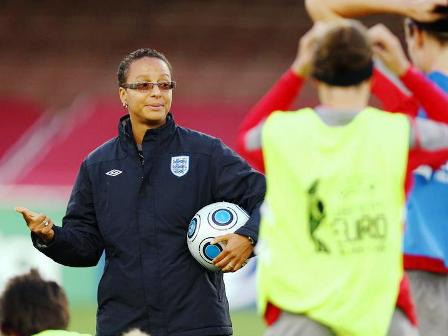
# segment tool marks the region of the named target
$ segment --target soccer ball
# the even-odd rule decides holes
[[[215,237],[231,233],[235,231],[245,224],[249,218],[248,213],[236,204],[225,202],[217,202],[204,207],[197,212],[192,219],[188,227],[187,238],[188,248],[195,259],[206,268],[211,271],[219,271],[220,269],[213,264],[213,260],[224,248],[224,244],[220,243],[215,245],[211,244]]]

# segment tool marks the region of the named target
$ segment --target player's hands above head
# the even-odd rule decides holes
[[[406,56],[399,40],[387,27],[382,24],[378,24],[369,29],[368,33],[372,44],[375,55],[380,58],[383,63],[395,74],[399,76],[403,75],[410,66],[410,63]]]
[[[54,224],[52,220],[47,216],[43,214],[40,214],[23,207],[16,207],[15,210],[22,215],[27,224],[30,231],[37,235],[43,242],[47,243],[53,240],[54,236],[54,232],[53,228]]]
[[[316,48],[316,39],[318,35],[322,30],[325,24],[318,22],[306,33],[300,38],[296,58],[291,66],[291,70],[299,76],[305,78],[309,77],[312,71],[312,66],[315,48]]]
[[[407,9],[407,16],[408,16],[418,21],[425,22],[433,21],[438,19],[446,15],[439,12],[436,10],[440,7],[448,7],[448,0],[407,0],[405,8]]]
[[[213,243],[214,244],[221,242],[224,243],[225,247],[223,251],[213,260],[214,265],[221,269],[224,272],[234,272],[238,270],[244,266],[252,253],[254,248],[248,238],[238,234],[232,233],[221,236],[216,237]]]

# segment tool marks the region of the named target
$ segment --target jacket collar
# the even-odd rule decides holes
[[[143,143],[152,140],[162,141],[171,137],[174,133],[177,126],[171,113],[168,113],[166,123],[158,128],[152,129],[147,130],[145,134],[143,139]],[[126,114],[120,118],[118,127],[119,133],[119,138],[127,142],[131,142],[135,144],[132,132],[132,126],[129,114]]]

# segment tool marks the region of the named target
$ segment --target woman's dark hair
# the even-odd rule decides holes
[[[448,43],[448,17],[445,17],[438,20],[431,22],[421,22],[408,18],[406,19],[405,23],[406,23],[411,34],[413,34],[415,27],[425,32],[432,36],[442,44]]]
[[[142,48],[132,52],[124,57],[120,63],[118,68],[117,75],[118,83],[119,87],[123,86],[126,82],[129,69],[130,65],[135,61],[144,57],[157,58],[165,62],[169,69],[171,77],[173,74],[171,65],[165,55],[158,51],[153,49],[147,48]]]
[[[1,330],[4,335],[11,335],[30,336],[45,330],[54,329],[64,330],[68,327],[69,320],[68,301],[64,291],[56,282],[43,280],[37,270],[32,269],[29,273],[12,278],[8,283],[0,301],[0,310],[1,314],[0,318]]]
[[[373,54],[371,45],[367,36],[367,29],[359,22],[352,20],[343,20],[329,23],[324,34],[317,39],[313,65],[313,71],[312,76],[317,79],[330,85],[339,86],[347,86],[356,85],[370,78],[372,74],[373,66],[372,56]]]

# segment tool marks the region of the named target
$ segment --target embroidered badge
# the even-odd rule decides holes
[[[189,156],[176,156],[171,158],[171,171],[175,176],[179,177],[183,176],[188,172],[189,168]]]

